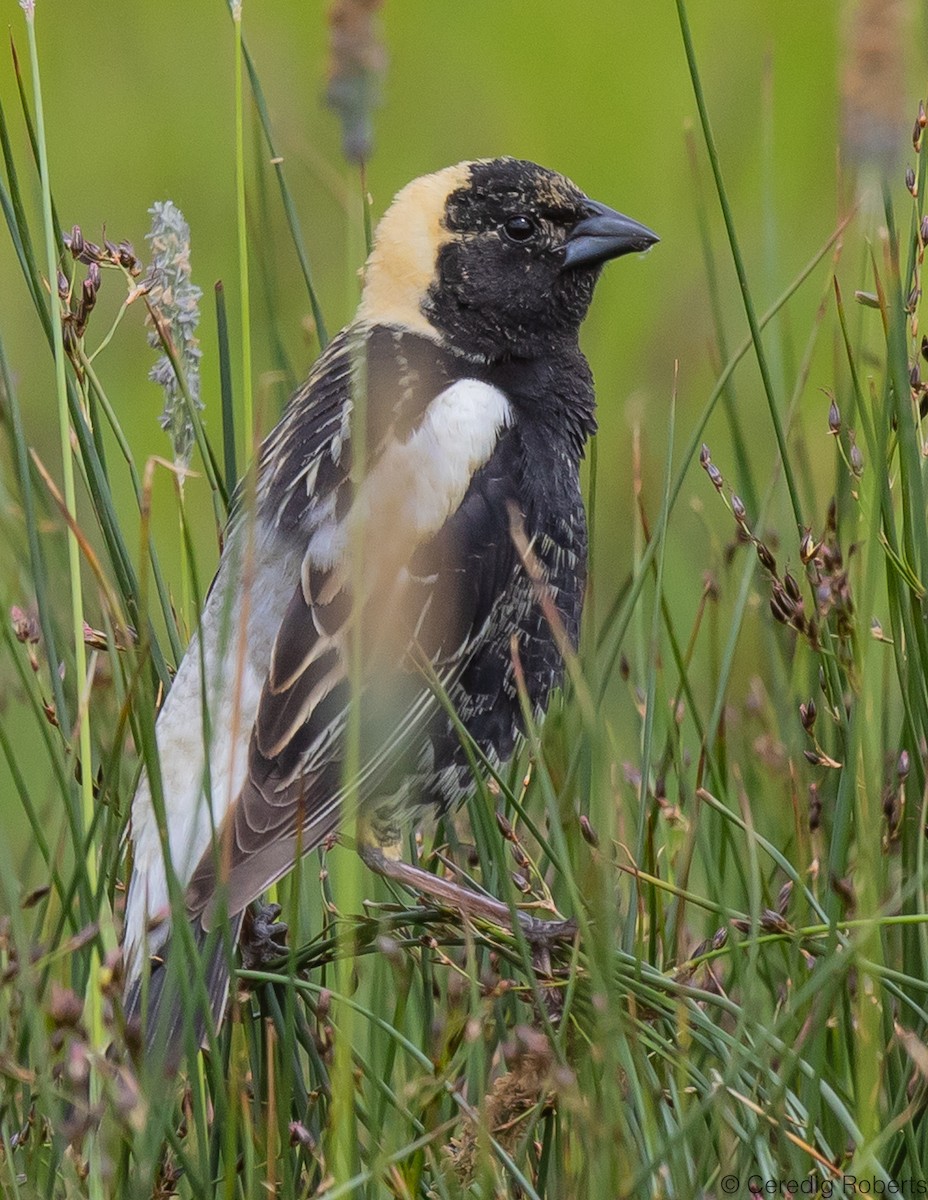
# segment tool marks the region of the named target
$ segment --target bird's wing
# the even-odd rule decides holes
[[[262,514],[273,514],[281,537],[306,539],[301,573],[276,638],[253,729],[246,783],[192,877],[187,893],[188,909],[208,927],[219,878],[228,913],[238,912],[339,826],[347,788],[361,802],[382,790],[388,775],[416,748],[440,703],[412,661],[413,646],[425,653],[447,684],[454,679],[515,566],[504,495],[511,486],[512,415],[505,394],[486,383],[434,374],[410,362],[433,362],[421,338],[380,331],[360,342],[348,338],[292,406],[264,453],[258,491]],[[361,721],[365,731],[358,774],[350,783],[344,779],[343,744],[351,706],[350,666],[356,632],[363,661]],[[362,478],[350,478],[361,403],[365,408],[366,463]]]

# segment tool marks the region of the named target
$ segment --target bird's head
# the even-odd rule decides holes
[[[532,357],[563,337],[575,337],[587,310],[601,266],[608,260],[633,251],[644,251],[659,239],[648,228],[589,198],[564,176],[527,161],[502,158],[463,163],[417,179],[400,191],[379,224],[367,268],[360,316],[368,321],[400,325],[446,341],[463,352],[488,358]]]

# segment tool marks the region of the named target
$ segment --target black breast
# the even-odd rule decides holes
[[[575,374],[567,376],[526,364],[522,373],[512,363],[483,377],[506,391],[514,410],[514,425],[503,434],[492,457],[476,475],[460,507],[436,537],[418,551],[415,571],[444,581],[434,613],[433,651],[442,637],[445,650],[458,654],[463,667],[450,692],[456,711],[471,736],[490,761],[506,761],[524,730],[513,656],[514,643],[532,710],[540,717],[564,674],[563,660],[541,596],[549,596],[571,644],[578,643],[586,578],[587,528],[579,481],[579,462],[592,422],[592,393],[585,361]],[[432,723],[422,799],[446,807],[464,796],[470,787],[467,759],[454,726],[443,716]],[[514,524],[528,542],[539,578],[531,578],[514,541]],[[454,638],[448,638],[449,614],[456,614]],[[547,390],[536,390],[540,378],[552,386]]]

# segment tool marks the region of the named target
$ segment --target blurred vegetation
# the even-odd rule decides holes
[[[103,797],[92,857],[102,868],[99,892],[66,816],[70,760],[41,712],[52,688],[33,620],[35,595],[5,387],[0,387],[0,608],[22,610],[0,656],[0,811],[8,841],[0,860],[0,965],[16,974],[34,937],[51,955],[0,994],[0,1195],[193,1194],[223,1172],[229,1196],[273,1177],[283,1195],[313,1195],[329,1170],[370,1172],[354,1189],[318,1195],[716,1195],[727,1168],[739,1178],[841,1173],[927,1178],[924,823],[927,647],[919,303],[922,205],[906,191],[905,168],[922,196],[926,171],[910,135],[924,85],[928,8],[899,0],[838,5],[742,0],[691,6],[692,38],[747,290],[742,294],[684,50],[678,4],[386,2],[333,52],[324,7],[287,0],[259,8],[245,3],[244,30],[279,160],[271,163],[246,76],[244,133],[254,411],[265,432],[320,348],[319,313],[331,333],[355,311],[366,229],[408,178],[461,159],[507,153],[538,160],[661,233],[659,248],[606,271],[582,337],[598,383],[600,431],[587,473],[594,530],[591,598],[578,687],[551,722],[525,794],[518,763],[498,801],[518,830],[513,844],[470,806],[473,827],[438,831],[476,843],[485,883],[505,886],[514,845],[521,880],[581,917],[582,939],[563,977],[569,1021],[552,1028],[527,950],[496,932],[465,938],[422,910],[385,910],[385,929],[364,922],[354,1018],[336,1003],[338,1029],[356,1036],[357,1113],[329,1110],[330,1005],[331,895],[308,866],[295,937],[315,1006],[306,1018],[286,986],[253,979],[271,1024],[231,1023],[208,1068],[191,1073],[182,1116],[147,1076],[124,1066],[90,1095],[110,1107],[98,1143],[68,1105],[83,1093],[81,999],[95,1049],[116,988],[93,972],[112,947],[111,904],[118,909],[119,839],[136,767],[120,701],[137,684],[86,558],[82,568],[87,622],[100,632],[92,720]],[[221,360],[212,285],[224,283],[240,465],[245,459],[235,152],[233,27],[225,3],[121,5],[38,0],[37,20],[51,180],[59,223],[95,241],[130,242],[144,262],[151,204],[172,199],[190,223],[193,283],[202,288],[200,391],[204,432],[222,460]],[[190,551],[179,534],[178,488],[167,469],[153,470],[150,529],[177,625],[149,594],[154,636],[167,665],[186,641],[217,558],[216,492],[197,453],[183,490]],[[29,448],[61,480],[53,363],[10,237],[0,236],[0,345]],[[96,362],[140,480],[153,456],[171,459],[142,304],[133,304]],[[43,260],[40,193],[10,55],[0,54],[0,94],[27,219]],[[62,646],[70,644],[65,526],[35,474],[36,524],[51,575],[49,608]],[[147,570],[133,477],[105,420],[96,428],[133,570]],[[98,346],[127,294],[117,271],[103,271],[87,343]],[[116,588],[93,502],[78,480],[78,523]],[[315,314],[278,186],[278,166],[291,193],[319,303]],[[20,7],[3,0],[30,100],[27,45]],[[373,126],[346,132],[325,96],[349,113],[361,88]],[[142,747],[153,698],[141,695],[131,734]],[[363,175],[342,153],[373,135]],[[777,305],[755,346],[748,325]],[[60,689],[76,704],[72,656]],[[152,1191],[164,1137],[172,1152]],[[329,856],[335,878],[349,856]]]

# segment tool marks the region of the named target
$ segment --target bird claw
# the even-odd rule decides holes
[[[573,940],[579,930],[575,919],[550,921],[537,918],[525,913],[520,912],[519,917],[522,930],[526,940],[533,949],[547,949],[558,943]]]
[[[277,962],[287,954],[287,941],[288,925],[277,920],[281,913],[281,906],[277,904],[263,904],[255,902],[246,912],[240,943],[243,962],[247,969],[258,969]]]

